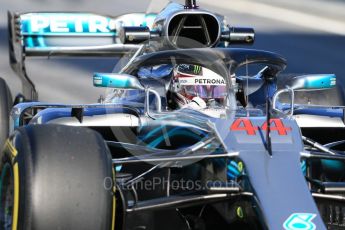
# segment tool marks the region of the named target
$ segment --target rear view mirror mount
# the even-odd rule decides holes
[[[287,116],[292,116],[294,112],[294,91],[292,88],[288,87],[287,88],[279,90],[275,93],[272,99],[272,110],[281,114],[283,114]],[[279,97],[283,94],[288,93],[290,100],[288,104],[284,105],[283,104],[279,102]]]

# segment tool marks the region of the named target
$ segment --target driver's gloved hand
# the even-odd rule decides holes
[[[191,101],[191,102],[183,106],[183,108],[187,108],[199,110],[200,109],[205,109],[207,107],[206,103],[202,98],[198,97],[194,97]]]

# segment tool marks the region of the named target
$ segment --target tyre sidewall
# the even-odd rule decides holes
[[[12,97],[8,86],[5,81],[1,78],[0,79],[0,143],[1,149],[5,142],[5,141],[9,134],[9,120],[10,112],[12,105]]]

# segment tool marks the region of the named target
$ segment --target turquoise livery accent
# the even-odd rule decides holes
[[[118,31],[121,27],[126,25],[135,26],[145,25],[151,28],[155,18],[156,18],[156,14],[152,14],[136,13],[123,15],[119,17],[111,17],[89,13],[29,13],[20,15],[20,22],[21,34],[23,37],[24,46],[31,48],[36,47],[44,47],[59,46],[59,43],[55,43],[54,37],[73,37],[77,40],[85,36],[100,37],[111,38],[110,42],[114,42],[113,38],[118,36]]]
[[[227,167],[227,176],[228,180],[234,180],[240,176],[243,172],[243,164],[242,162],[230,161],[230,162]]]
[[[116,172],[120,172],[122,168],[122,165],[117,165],[116,167],[115,165],[115,170]]]
[[[306,175],[307,171],[307,167],[306,162],[307,161],[303,160],[301,162],[301,168],[303,175],[307,176]]]
[[[67,35],[98,35],[96,36],[105,35],[115,35],[115,30],[114,32],[116,22],[114,19],[107,17],[94,14],[84,13],[28,13],[30,14],[25,14],[20,17],[22,28],[21,32],[23,36],[38,35],[46,36]]]
[[[122,89],[137,89],[144,90],[144,88],[136,77],[124,74],[108,73],[95,73],[93,77],[93,85],[96,87],[104,87]]]
[[[315,224],[311,221],[316,217],[316,214],[308,213],[294,213],[285,221],[283,225],[284,229],[289,230],[315,230],[316,228]]]
[[[334,87],[336,84],[336,76],[333,74],[322,74],[318,75],[311,75],[314,77],[310,78],[306,78],[308,79],[305,81],[305,88],[308,89],[326,89]]]
[[[317,90],[330,89],[336,86],[336,76],[333,74],[311,74],[309,75],[303,75],[292,78],[287,84],[288,86],[294,90]]]
[[[330,170],[335,171],[339,173],[340,173],[344,172],[345,168],[345,165],[343,161],[335,160],[328,160],[325,159],[321,160],[321,163],[324,168]]]

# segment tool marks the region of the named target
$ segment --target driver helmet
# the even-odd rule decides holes
[[[172,98],[170,98],[170,102],[173,101],[176,108],[181,108],[193,101],[194,102],[200,104],[200,99],[203,100],[207,107],[218,106],[222,105],[226,96],[226,82],[224,78],[211,70],[197,65],[187,64],[179,64],[174,70],[172,80],[171,88],[172,94]]]

